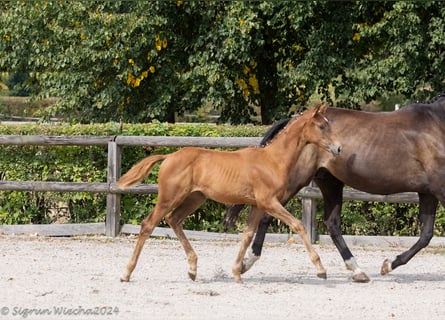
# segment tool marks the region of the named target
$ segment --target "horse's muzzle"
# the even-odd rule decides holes
[[[328,146],[329,151],[335,156],[341,155],[340,154],[342,150],[342,146],[340,145],[338,145],[332,144]]]

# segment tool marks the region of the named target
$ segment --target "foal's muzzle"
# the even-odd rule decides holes
[[[328,145],[328,148],[331,153],[335,156],[341,155],[340,154],[342,150],[342,146],[340,145],[335,144],[332,144]]]

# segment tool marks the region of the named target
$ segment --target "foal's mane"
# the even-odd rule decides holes
[[[285,128],[298,118],[300,117],[302,113],[300,113],[300,114],[292,116],[292,118],[288,118],[280,120],[273,124],[271,128],[268,129],[260,143],[261,148],[262,147],[266,146],[269,144],[283,132]]]
[[[291,120],[291,118],[287,118],[278,121],[272,125],[272,127],[268,129],[260,143],[260,146],[263,147],[270,143],[278,134],[279,133],[286,127]]]
[[[301,115],[298,115],[291,118],[285,119],[280,120],[276,123],[267,131],[260,144],[261,148],[268,145],[274,141],[277,137],[283,133],[285,128],[287,127]]]

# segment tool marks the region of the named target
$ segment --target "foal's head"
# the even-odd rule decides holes
[[[328,106],[327,104],[319,104],[314,109],[306,111],[301,117],[305,119],[305,123],[302,132],[302,138],[308,143],[313,143],[326,150],[330,152],[335,156],[339,155],[342,149],[341,145],[337,140],[334,134],[331,129],[331,125],[329,120],[324,115]]]

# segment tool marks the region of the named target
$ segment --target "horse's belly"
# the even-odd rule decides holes
[[[228,204],[249,204],[254,205],[256,204],[254,195],[246,190],[242,189],[238,190],[233,186],[228,188],[224,187],[215,188],[214,186],[210,187],[200,188],[194,191],[199,191],[205,195],[208,198],[221,203]]]
[[[403,192],[427,192],[429,188],[427,176],[423,175],[417,176],[395,172],[371,172],[365,176],[364,174],[358,175],[349,174],[346,176],[337,178],[347,185],[361,191],[376,194],[391,194]]]

